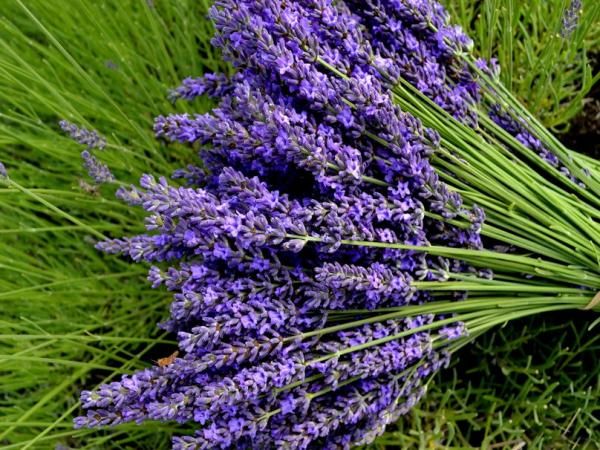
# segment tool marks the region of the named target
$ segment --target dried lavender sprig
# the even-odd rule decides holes
[[[545,277],[554,280],[561,280],[581,286],[581,274],[585,272],[586,285],[593,288],[600,288],[600,276],[590,271],[581,271],[580,267],[575,268],[568,265],[521,255],[509,254],[495,251],[434,246],[428,246],[424,247],[411,245],[379,241],[355,241],[341,240],[338,244],[343,245],[383,248],[392,248],[426,252],[430,254],[459,259],[466,261],[472,264],[484,266],[491,260],[497,260],[496,266],[500,268],[503,261],[513,262],[519,265],[519,271],[536,276]],[[285,238],[293,240],[303,240],[309,242],[320,242],[322,238],[306,235],[285,234]],[[551,268],[553,272],[545,275],[540,271]]]

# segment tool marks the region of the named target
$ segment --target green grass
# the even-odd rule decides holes
[[[166,1],[96,1],[74,0],[69,2],[36,0],[6,0],[2,5],[0,29],[0,160],[6,165],[11,179],[26,189],[0,186],[0,303],[3,313],[0,322],[0,448],[53,448],[58,442],[78,448],[166,448],[169,434],[165,426],[127,427],[106,431],[72,431],[72,418],[78,411],[78,392],[103,380],[152,363],[152,359],[171,353],[174,344],[150,339],[159,337],[155,323],[165,317],[170,298],[168,293],[151,290],[145,279],[145,268],[102,255],[93,248],[91,228],[97,232],[117,235],[141,229],[141,216],[113,198],[114,186],[104,187],[96,194],[80,187],[80,180],[88,180],[81,165],[81,147],[63,135],[56,122],[63,118],[106,134],[109,144],[104,152],[97,153],[122,182],[134,182],[146,171],[166,174],[197,158],[190,148],[163,147],[152,137],[153,116],[189,108],[184,104],[171,105],[166,98],[167,89],[176,86],[183,77],[220,69],[221,64],[208,43],[212,30],[205,16],[207,2],[192,0]],[[209,105],[201,100],[193,103],[194,110],[205,110]]]
[[[456,22],[462,26],[474,40],[476,54],[487,59],[496,57],[501,67],[501,80],[547,127],[559,132],[568,130],[569,122],[582,110],[584,100],[594,83],[600,79],[600,73],[593,74],[588,55],[600,52],[600,3],[596,0],[582,0],[583,10],[577,29],[570,37],[564,38],[561,34],[563,12],[572,0],[442,0]]]
[[[69,0],[4,0],[0,14],[0,157],[17,185],[0,188],[0,303],[3,313],[0,325],[0,447],[8,449],[49,449],[58,444],[81,449],[167,449],[170,424],[125,425],[109,430],[71,430],[71,418],[78,413],[78,391],[119,375],[153,363],[153,359],[170,354],[174,344],[159,334],[155,324],[165,316],[170,299],[168,292],[151,290],[145,280],[145,268],[102,255],[91,246],[96,233],[120,235],[140,231],[141,215],[113,198],[114,186],[103,186],[97,194],[80,187],[80,180],[88,180],[81,166],[80,146],[65,137],[56,124],[61,118],[98,130],[108,138],[109,146],[97,155],[112,168],[120,182],[135,182],[143,171],[165,174],[197,158],[189,147],[163,146],[152,137],[152,117],[174,111],[202,111],[210,106],[204,101],[171,105],[166,99],[167,89],[177,85],[182,78],[223,67],[207,40],[212,31],[204,16],[208,0]],[[593,448],[593,427],[598,425],[598,410],[594,400],[599,394],[597,339],[585,330],[588,319],[573,315],[573,324],[561,324],[562,318],[550,318],[534,331],[530,322],[520,322],[484,338],[455,357],[453,367],[436,378],[425,400],[394,430],[376,444],[400,448],[515,448],[522,440],[531,448]],[[580,49],[598,42],[600,32],[592,30],[553,66],[550,52],[542,66],[527,60],[520,49],[532,46],[537,53],[545,46],[538,41],[553,29],[541,2],[499,3],[519,8],[509,28],[505,22],[473,22],[479,1],[451,0],[470,27],[480,48],[499,53],[514,90],[551,125],[560,129],[580,107],[581,93],[588,89]],[[508,42],[509,31],[519,26],[516,20],[535,23],[540,33],[514,33],[518,40]],[[548,82],[556,83],[558,96],[543,94]],[[522,82],[521,69],[531,76],[529,84]],[[488,8],[495,2],[484,0],[482,8]]]

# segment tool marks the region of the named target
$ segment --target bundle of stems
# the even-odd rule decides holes
[[[477,119],[477,126],[465,124],[440,107],[406,80],[400,78],[390,91],[395,103],[422,121],[424,125],[439,133],[441,140],[440,150],[431,159],[443,180],[465,199],[465,205],[483,207],[487,216],[481,230],[490,249],[481,250],[430,246],[424,247],[378,242],[346,241],[342,244],[411,250],[464,261],[473,266],[494,270],[493,280],[451,272],[447,282],[415,282],[417,289],[440,292],[468,291],[468,299],[459,302],[442,301],[427,305],[393,308],[388,310],[331,312],[333,318],[360,313],[369,315],[368,319],[343,324],[343,328],[355,326],[366,321],[376,321],[425,313],[440,315],[454,314],[453,319],[464,322],[469,335],[450,345],[456,349],[492,327],[519,318],[545,312],[573,309],[600,311],[600,252],[600,174],[598,162],[592,158],[568,149],[527,110],[490,70],[483,69],[471,53],[457,52],[455,56],[471,70],[480,86],[482,98],[474,107]],[[499,108],[559,159],[559,164],[552,164],[499,125],[492,117]],[[348,78],[342,70],[320,59],[320,65],[341,78]],[[468,228],[468,221],[446,220],[453,225]],[[428,217],[444,221],[441,215],[425,212]],[[448,323],[442,319],[438,326]]]

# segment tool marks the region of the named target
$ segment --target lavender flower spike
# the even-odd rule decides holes
[[[101,136],[94,130],[88,130],[85,128],[76,126],[76,125],[65,120],[61,120],[59,124],[62,130],[68,133],[72,139],[81,144],[87,145],[88,149],[97,148],[101,151],[106,146],[106,142],[105,138]]]
[[[176,101],[177,99],[192,100],[197,97],[204,95],[214,98],[218,98],[227,93],[231,90],[233,85],[227,76],[220,74],[209,73],[201,77],[195,78],[189,77],[183,80],[182,84],[169,92],[169,100]]]
[[[581,0],[571,0],[571,1],[568,7],[565,11],[562,18],[562,23],[561,36],[564,38],[569,38],[575,30],[577,28],[578,22],[582,12],[582,4]]]
[[[97,184],[108,183],[115,181],[114,176],[106,164],[102,163],[87,150],[85,150],[80,154],[83,160],[83,164],[88,173],[94,180]]]

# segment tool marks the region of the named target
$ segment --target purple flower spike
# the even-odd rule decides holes
[[[81,127],[81,128],[65,120],[61,120],[59,124],[62,130],[68,133],[72,139],[79,143],[87,146],[89,151],[93,148],[97,148],[101,151],[106,146],[106,142],[105,138],[101,136],[94,130],[91,131]]]
[[[571,0],[569,5],[563,14],[562,23],[561,36],[566,39],[570,37],[576,29],[578,24],[579,18],[582,12],[582,4],[581,0]]]
[[[182,84],[178,87],[170,91],[169,98],[173,101],[178,99],[182,99],[190,101],[199,96],[206,95],[213,98],[217,98],[228,93],[232,88],[232,83],[228,77],[222,74],[207,74],[202,77],[196,78],[189,77],[183,80]]]
[[[83,160],[83,164],[90,177],[92,177],[97,184],[108,183],[115,181],[114,177],[107,165],[101,162],[87,150],[85,150],[80,154]]]

